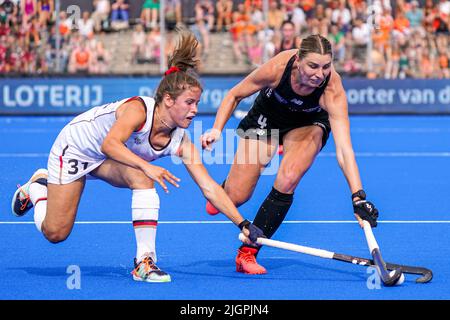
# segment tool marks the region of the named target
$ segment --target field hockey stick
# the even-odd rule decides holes
[[[374,264],[379,275],[382,281],[385,286],[392,286],[396,284],[400,279],[402,275],[402,268],[397,268],[390,272],[387,269],[386,264],[383,259],[377,242],[372,231],[372,227],[368,221],[363,220],[363,227],[368,246],[372,257],[373,257]]]
[[[365,266],[375,266],[374,260],[349,255],[336,253],[320,249],[313,248],[285,242],[263,238],[258,238],[256,242],[258,244],[291,251],[323,258],[330,259]],[[421,267],[401,265],[389,263],[385,263],[388,270],[394,270],[401,268],[403,273],[420,275],[420,277],[416,279],[416,283],[426,283],[432,280],[433,275],[431,270]],[[239,240],[243,241],[247,238],[241,233],[239,236]]]

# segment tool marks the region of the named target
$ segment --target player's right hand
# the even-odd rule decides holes
[[[378,210],[373,203],[365,200],[358,200],[353,202],[353,206],[355,215],[362,228],[363,228],[363,225],[362,220],[368,221],[373,229],[377,226],[377,220],[379,215],[379,211]]]
[[[166,181],[170,183],[176,187],[179,187],[178,182],[181,180],[175,176],[167,170],[161,167],[149,164],[146,168],[145,167],[144,173],[153,180],[159,183],[166,193],[170,192],[169,191],[165,183],[165,181]]]
[[[261,229],[255,225],[251,223],[246,219],[239,224],[239,227],[242,231],[245,236],[250,239],[250,241],[256,244],[257,238],[266,238],[266,237]]]
[[[207,150],[210,151],[212,150],[212,146],[214,143],[215,142],[219,140],[221,135],[221,131],[217,129],[210,129],[202,135],[201,134],[200,141],[201,139],[202,148]]]

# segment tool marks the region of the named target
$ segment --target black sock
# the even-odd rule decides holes
[[[293,194],[288,194],[282,193],[278,191],[273,187],[271,191],[264,201],[258,211],[253,223],[255,225],[261,229],[267,238],[271,238],[276,231],[284,220],[289,209],[292,204],[293,200]],[[247,244],[242,246],[248,246]]]

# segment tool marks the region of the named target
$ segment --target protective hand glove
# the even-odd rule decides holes
[[[239,224],[239,228],[243,231],[243,228],[246,228],[249,232],[248,238],[254,243],[256,243],[257,239],[258,238],[262,237],[266,238],[266,237],[261,229],[248,221],[246,218],[244,221],[243,221]]]

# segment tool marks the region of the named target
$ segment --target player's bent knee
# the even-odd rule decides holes
[[[129,189],[133,190],[138,189],[150,189],[154,187],[154,182],[142,172],[139,171],[134,173],[127,178],[127,182],[129,187]]]
[[[277,177],[275,184],[277,186],[277,190],[284,193],[288,193],[293,192],[293,191],[306,171],[307,170],[296,168],[293,168],[289,169],[284,169],[280,171]]]
[[[239,206],[247,202],[249,199],[251,195],[251,191],[250,193],[246,192],[244,192],[241,190],[226,190],[228,195],[234,204],[235,206]]]
[[[58,243],[65,241],[68,237],[68,235],[70,234],[58,231],[56,232],[44,232],[43,231],[44,235],[48,241],[55,244]]]
[[[65,241],[68,237],[70,233],[70,228],[68,231],[67,228],[54,228],[50,227],[50,228],[43,225],[42,230],[42,232],[47,240],[50,242],[55,244],[58,243]]]

